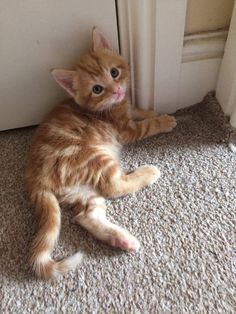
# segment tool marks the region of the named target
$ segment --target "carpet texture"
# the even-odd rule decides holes
[[[59,258],[80,250],[85,251],[85,257],[80,268],[57,280],[45,283],[34,278],[28,264],[29,246],[35,230],[35,222],[24,189],[24,170],[32,136],[36,128],[7,131],[0,133],[0,217],[1,221],[0,262],[1,272],[0,283],[1,313],[154,313],[235,313],[236,309],[236,201],[236,154],[229,149],[228,142],[231,131],[213,96],[208,96],[203,103],[175,113],[179,124],[172,133],[156,136],[124,148],[122,155],[122,164],[125,169],[132,170],[143,164],[153,164],[160,168],[162,175],[158,182],[133,195],[107,202],[108,206],[108,215],[113,222],[117,222],[138,237],[142,245],[140,252],[131,254],[103,245],[80,227],[71,223],[71,213],[63,211],[63,222],[61,236],[57,247],[54,252],[54,257]]]

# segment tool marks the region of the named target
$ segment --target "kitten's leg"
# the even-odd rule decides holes
[[[105,197],[111,198],[116,197],[120,197],[120,196],[136,192],[142,188],[155,182],[160,176],[160,171],[155,166],[149,165],[145,165],[147,166],[142,166],[138,168],[133,172],[128,174],[124,173],[118,166],[114,169],[110,168],[105,175],[102,180],[98,182],[97,188],[99,191],[99,193]]]
[[[140,244],[138,240],[126,230],[110,222],[106,217],[106,210],[105,199],[102,197],[93,197],[88,200],[86,208],[81,212],[74,217],[73,221],[78,223],[90,232],[97,238],[102,241],[114,247],[117,247],[129,251],[138,251]]]
[[[151,118],[158,116],[158,113],[152,110],[145,110],[137,108],[132,107],[130,110],[130,118],[134,120],[141,120]]]
[[[129,121],[126,126],[126,127],[121,130],[120,131],[120,140],[122,144],[126,144],[132,142],[151,136],[155,135],[155,134],[171,132],[176,125],[176,120],[173,116],[165,115],[161,115],[154,118],[142,120],[143,121],[135,121],[129,120]]]

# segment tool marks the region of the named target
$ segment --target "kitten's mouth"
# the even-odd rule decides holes
[[[125,93],[118,93],[120,94],[115,94],[114,96],[114,100],[117,102],[122,101],[125,95]]]

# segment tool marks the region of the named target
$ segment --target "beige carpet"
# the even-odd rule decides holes
[[[28,249],[36,226],[24,190],[24,169],[34,128],[9,131],[0,133],[0,213],[1,225],[0,258],[1,274],[0,283],[1,313],[143,313],[236,313],[236,270],[235,266],[236,250],[235,232],[236,228],[236,154],[230,151],[227,142],[230,131],[214,99],[208,97],[206,102],[177,113],[178,125],[173,133],[157,136],[125,148],[122,155],[122,163],[125,169],[130,170],[147,163],[157,165],[161,170],[162,176],[158,183],[141,191],[135,195],[108,202],[108,215],[115,221],[128,229],[141,240],[142,248],[138,254],[129,254],[103,245],[79,227],[70,223],[71,213],[63,213],[63,226],[59,244],[53,255],[59,258],[80,249],[85,252],[86,256],[81,267],[56,281],[42,282],[35,279],[29,268],[28,261]]]

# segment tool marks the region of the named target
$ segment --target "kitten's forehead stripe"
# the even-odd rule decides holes
[[[79,63],[78,68],[86,72],[92,76],[101,76],[101,74],[105,73],[106,69],[107,71],[107,66],[104,65],[101,58],[93,54],[91,54],[87,56],[88,57],[84,60],[83,64]]]
[[[80,64],[78,66],[79,69],[91,75],[92,76],[98,76],[99,72],[100,71],[96,71],[96,69],[91,66],[90,67],[87,65],[88,66],[84,66]]]
[[[126,68],[123,64],[119,63],[116,67],[121,69],[125,69]]]
[[[97,64],[100,70],[101,71],[105,70],[104,69],[101,63],[101,61],[99,57],[94,54],[90,54],[90,56],[94,61],[95,59],[95,61]]]

